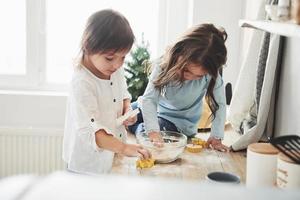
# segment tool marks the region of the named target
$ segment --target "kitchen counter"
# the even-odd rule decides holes
[[[165,164],[155,164],[155,166],[151,168],[145,169],[136,169],[135,162],[137,158],[133,158],[116,155],[113,166],[112,173],[115,174],[128,175],[145,176],[160,177],[171,178],[175,178],[187,180],[197,180],[201,181],[205,180],[205,176],[210,172],[215,171],[223,171],[233,173],[239,176],[241,179],[242,184],[245,184],[246,168],[246,151],[234,152],[225,153],[209,149],[205,149],[199,153],[191,153],[186,150],[184,152],[177,160],[171,163]],[[236,137],[233,132],[227,131],[225,134],[224,144],[229,145]],[[135,143],[135,136],[129,133],[129,143]],[[199,133],[198,137],[205,139],[208,138],[209,134]]]

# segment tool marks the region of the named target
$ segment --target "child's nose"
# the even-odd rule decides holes
[[[121,66],[118,64],[114,64],[113,67],[114,70],[116,70]]]
[[[123,62],[115,62],[113,65],[114,70],[116,70],[120,68],[123,64]]]

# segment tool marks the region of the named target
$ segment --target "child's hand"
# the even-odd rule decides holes
[[[127,126],[132,125],[137,121],[137,116],[133,116],[135,117],[131,117],[127,119],[123,122],[123,125]]]
[[[126,156],[133,157],[140,157],[142,159],[149,159],[151,158],[151,154],[148,150],[144,148],[140,145],[134,144],[124,144],[124,147],[121,153],[122,154]]]
[[[226,146],[222,144],[221,140],[213,137],[209,137],[209,140],[208,138],[207,143],[208,147],[209,147],[216,150],[223,152],[229,152],[229,148]]]
[[[137,117],[135,114],[135,116],[127,118],[123,123],[123,125],[127,126],[132,125],[137,121]],[[128,106],[125,110],[126,111],[122,114],[124,115],[128,112],[132,110],[131,107],[132,106]]]
[[[154,145],[158,147],[162,147],[164,143],[162,136],[159,132],[152,132],[148,133],[148,136],[150,140]]]

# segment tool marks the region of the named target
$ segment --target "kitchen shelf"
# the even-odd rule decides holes
[[[272,33],[277,34],[284,36],[291,37],[300,37],[300,26],[296,24],[289,22],[279,22],[267,20],[239,20],[239,26],[242,27],[252,28],[256,29],[261,30]]]

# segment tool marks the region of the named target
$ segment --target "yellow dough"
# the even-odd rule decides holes
[[[191,139],[192,143],[192,144],[197,145],[201,145],[202,147],[206,147],[207,145],[206,141],[199,138],[193,138]]]
[[[203,147],[202,145],[194,144],[187,144],[186,147],[187,151],[191,152],[192,153],[197,153],[201,151]]]
[[[141,169],[146,168],[150,168],[154,166],[154,164],[155,160],[153,159],[138,159],[136,162],[136,168],[140,168]]]

